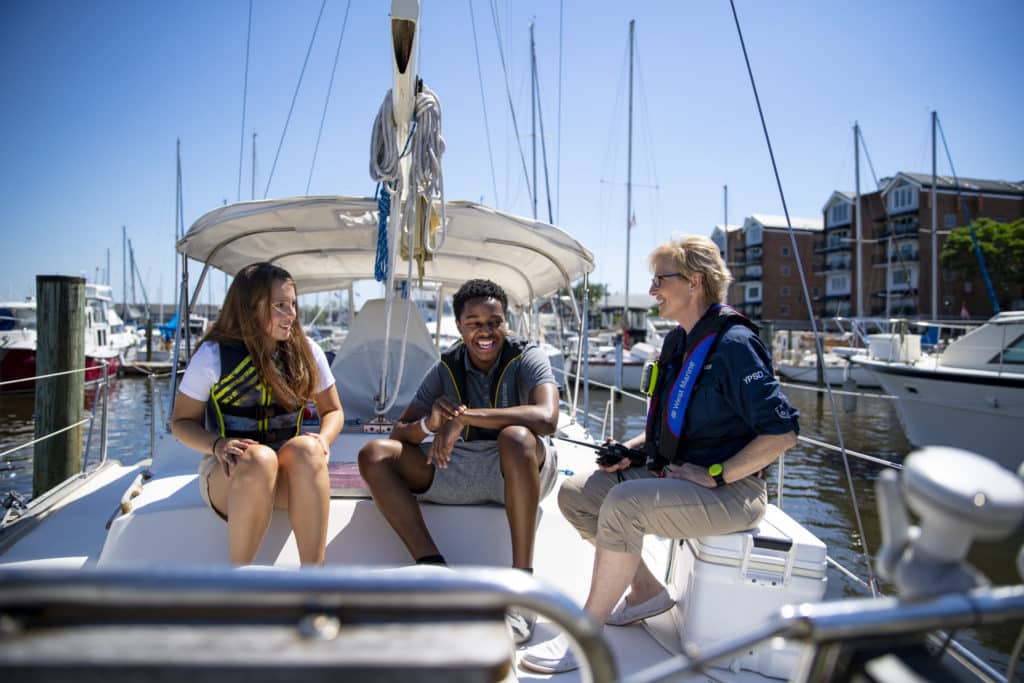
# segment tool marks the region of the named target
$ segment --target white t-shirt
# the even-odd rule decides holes
[[[211,389],[220,378],[221,370],[219,343],[204,342],[193,356],[186,369],[179,387],[180,391],[191,398],[204,403],[209,400]],[[318,394],[333,385],[335,381],[324,352],[317,344],[307,337],[306,339],[316,362],[319,376],[319,385],[316,391]]]

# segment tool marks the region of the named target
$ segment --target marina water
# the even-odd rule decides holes
[[[830,556],[862,579],[868,576],[845,469],[839,453],[801,442],[785,456],[783,508],[825,542]],[[152,398],[148,379],[128,376],[111,382],[108,457],[130,464],[150,456],[150,417],[155,407],[159,430],[168,420],[170,382],[165,378],[154,381]],[[912,450],[901,429],[891,400],[875,395],[862,395],[853,400],[836,395],[838,420],[846,448],[898,463]],[[800,410],[801,435],[835,445],[839,443],[830,402],[825,395],[805,386],[787,385],[784,392]],[[1023,533],[1000,543],[975,543],[969,560],[996,585],[1017,584],[1023,580],[1016,573],[1015,557],[1024,541]],[[32,440],[34,433],[33,421],[34,399],[33,394],[0,394],[0,453]],[[850,471],[870,554],[876,553],[881,541],[873,484],[882,466],[850,457]],[[955,633],[954,637],[1003,672],[1017,633],[1015,629],[988,629]],[[11,491],[32,495],[32,447],[28,447],[0,458],[0,500]],[[627,396],[616,399],[614,435],[621,440],[640,432],[644,425],[644,404]],[[869,590],[830,566],[826,599],[869,595]],[[588,427],[596,437],[609,399],[609,392],[593,388],[590,392]],[[95,420],[88,459],[93,465],[99,457],[99,420]],[[769,500],[776,503],[778,466],[772,466],[768,479]],[[94,398],[92,390],[86,395],[86,410],[91,410]]]

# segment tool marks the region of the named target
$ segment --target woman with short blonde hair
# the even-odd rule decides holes
[[[652,276],[649,292],[655,299],[661,316],[680,323],[664,340],[644,432],[625,441],[627,455],[613,443],[601,449],[596,471],[581,472],[563,482],[558,495],[559,508],[581,536],[596,545],[593,576],[584,610],[599,623],[623,627],[664,612],[675,606],[675,599],[641,560],[644,535],[684,540],[754,528],[766,513],[767,491],[763,471],[797,442],[798,412],[781,392],[771,368],[771,360],[753,322],[723,303],[731,277],[716,245],[706,237],[686,236],[661,244],[649,257]],[[522,667],[555,674],[579,666],[564,634],[525,650]]]
[[[704,297],[708,303],[726,303],[728,288],[733,279],[726,264],[722,258],[718,246],[707,237],[690,235],[660,245],[650,255],[648,261],[653,272],[657,262],[663,259],[669,259],[675,264],[679,273],[689,279],[695,274],[701,274]]]

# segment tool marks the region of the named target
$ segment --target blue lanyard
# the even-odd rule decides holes
[[[665,421],[671,433],[678,439],[681,435],[686,413],[693,390],[709,352],[717,336],[717,332],[702,339],[684,360],[682,367],[670,391],[665,411]]]

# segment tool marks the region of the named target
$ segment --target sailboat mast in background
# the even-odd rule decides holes
[[[535,24],[531,20],[530,27],[531,80],[532,160],[532,217],[536,220],[538,216],[537,169],[537,86],[536,80],[537,76],[534,28]]]
[[[634,50],[635,20],[631,20],[629,28],[629,76],[628,109],[627,177],[626,246],[625,285],[622,325],[624,330],[629,330],[630,259],[631,255],[630,245],[633,220],[632,215],[632,192],[633,114],[634,66]]]
[[[938,293],[938,236],[937,213],[937,142],[936,138],[937,122],[937,112],[932,110],[931,119],[932,124],[931,131],[932,153],[932,178],[930,198],[931,205],[931,308],[933,320],[939,320]]]

